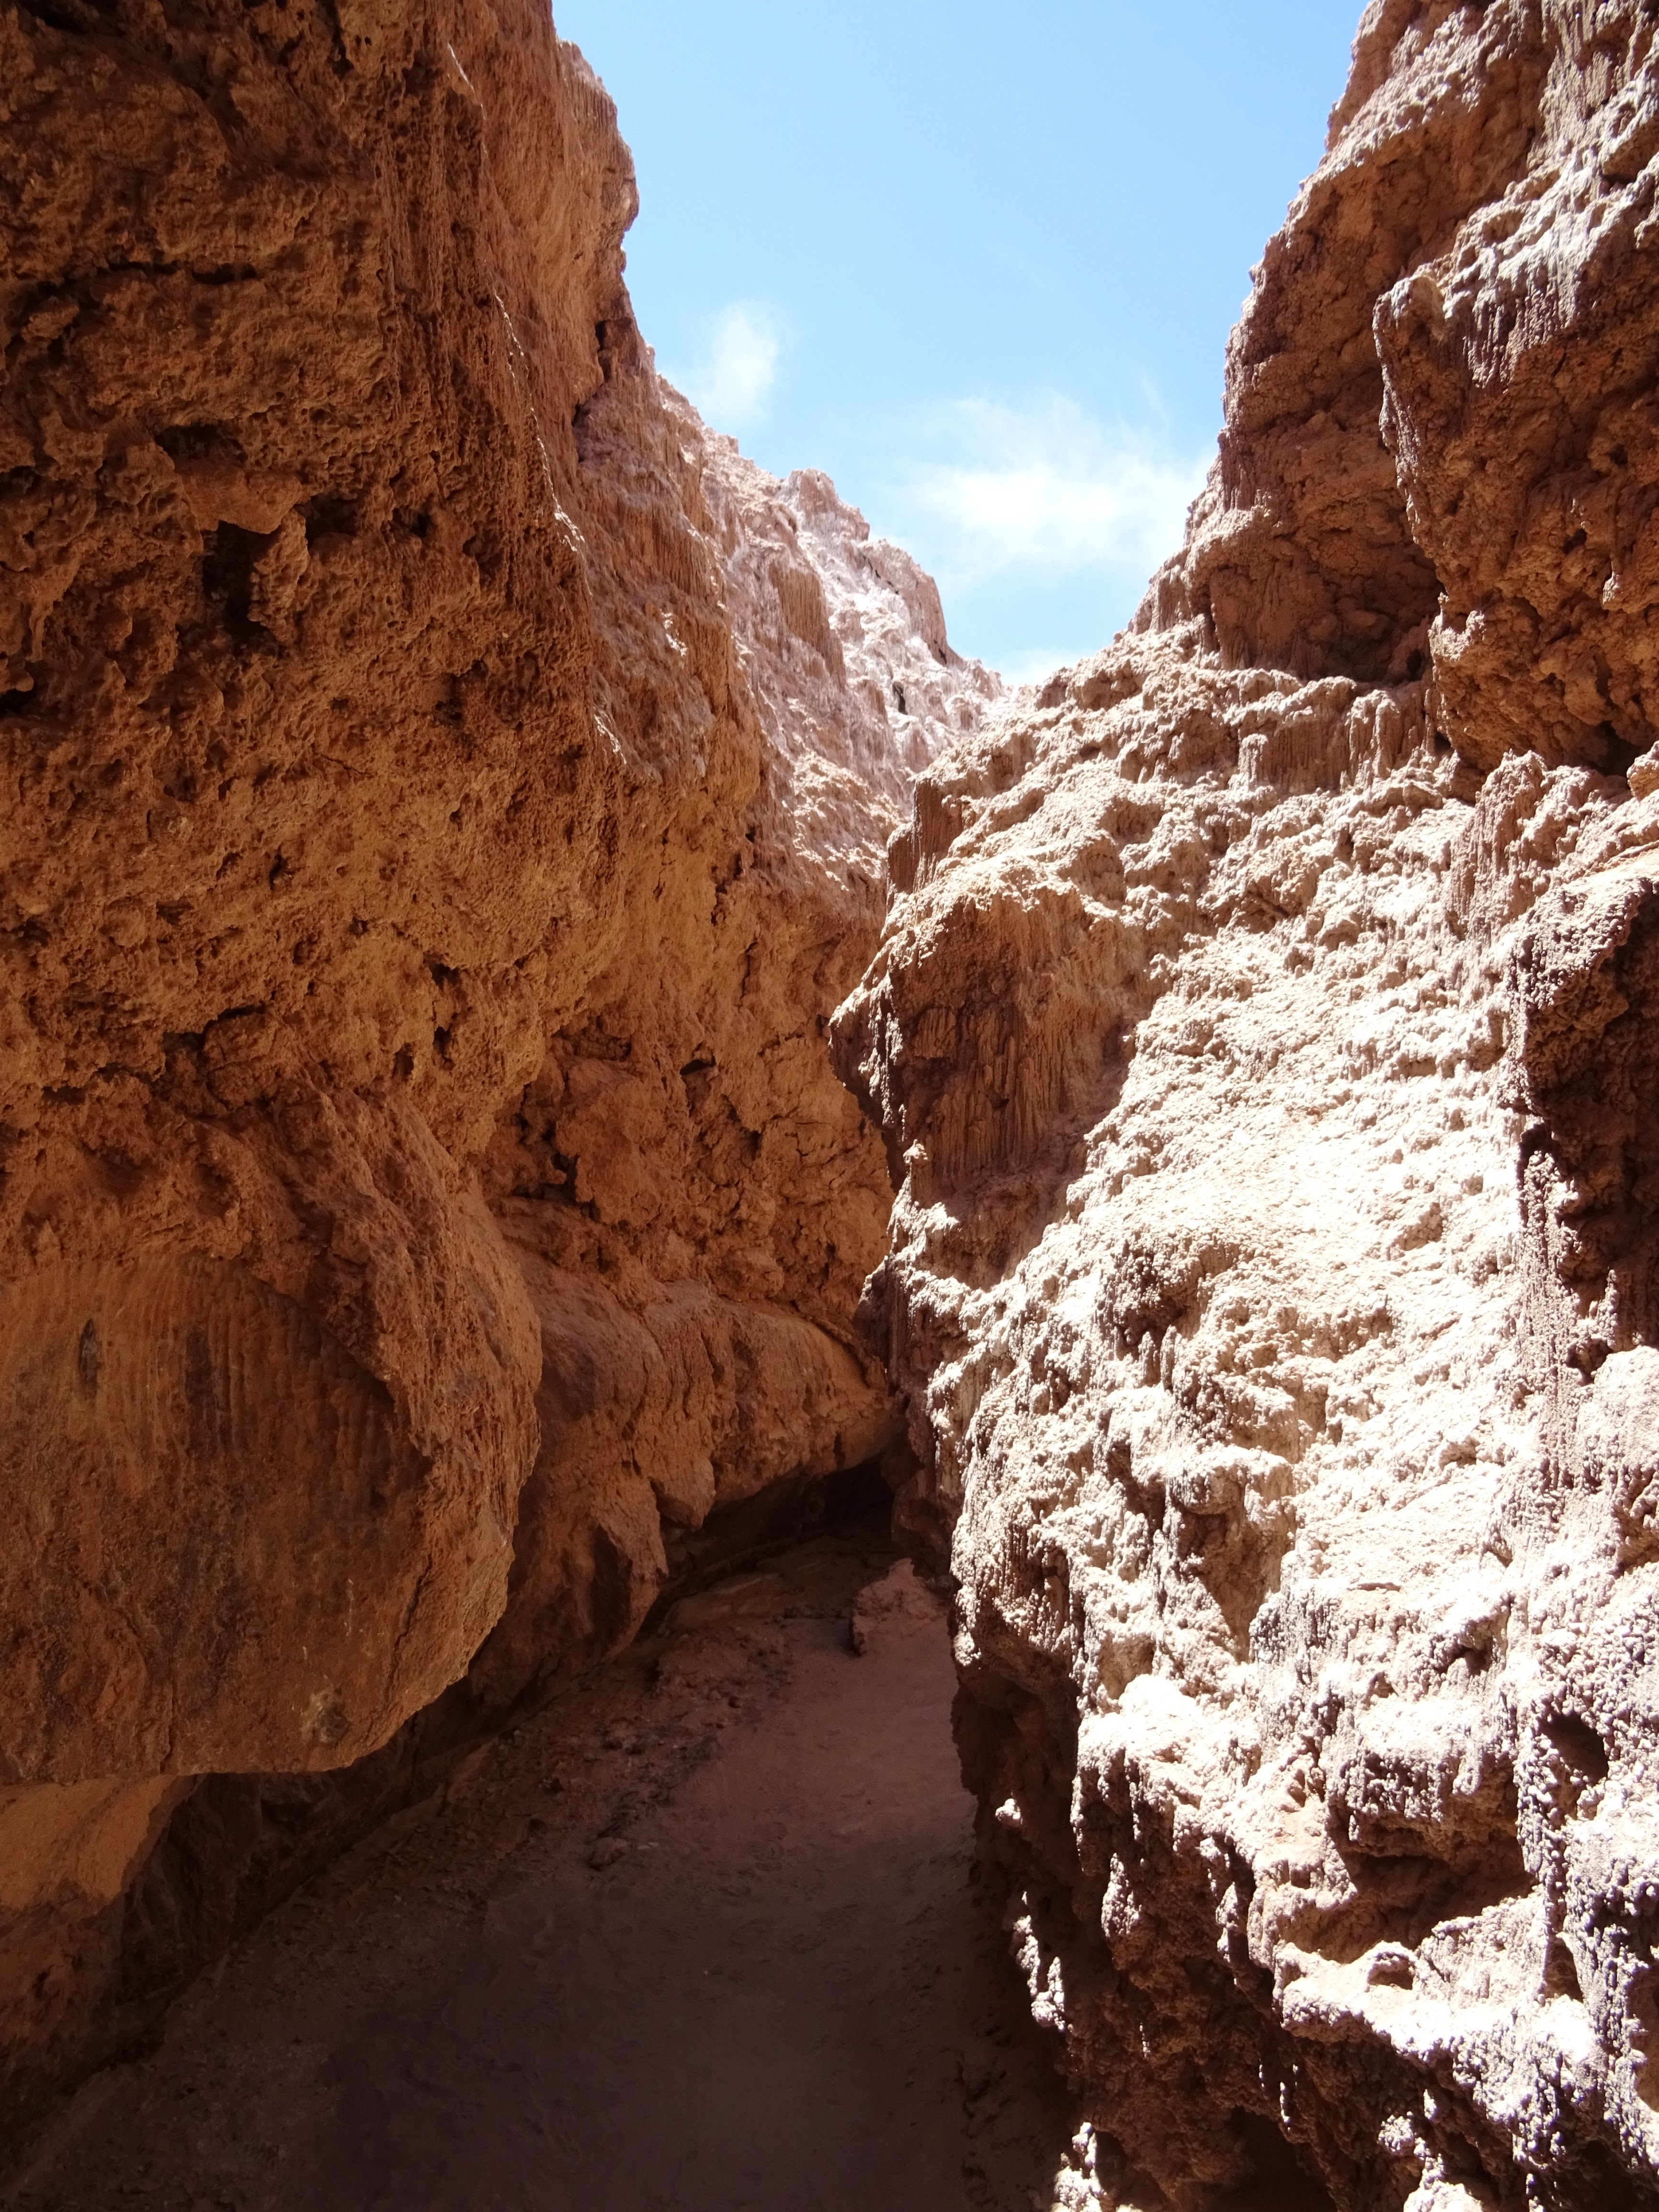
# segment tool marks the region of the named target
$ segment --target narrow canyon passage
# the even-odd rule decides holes
[[[981,343],[1029,349],[1022,317],[957,313],[996,236],[950,197],[924,230],[949,296],[931,398],[901,406],[861,240],[842,183],[860,101],[889,97],[887,27],[798,12],[836,133],[816,161],[796,101],[742,68],[705,115],[656,39],[635,39],[648,201],[720,125],[738,215],[787,182],[789,265],[849,364],[799,410],[817,348],[769,338],[769,472],[657,371],[698,349],[629,286],[634,127],[541,0],[0,0],[0,2207],[27,2212],[1659,2212],[1659,9],[1648,0],[1370,0],[1312,168],[1256,263],[1214,399],[1139,453],[1066,380],[1118,374],[1080,339],[1103,264],[1055,260],[1066,196],[1038,191],[1044,394],[974,368]],[[1184,330],[1288,112],[1229,82],[1213,129],[1170,11],[1088,9],[1109,90],[1156,86],[1119,37],[1170,46],[1158,174],[1180,314],[1126,291],[1138,327]],[[1048,174],[1060,65],[1024,24],[941,46],[933,115],[986,185]],[[1028,629],[1006,677],[954,647],[939,584],[821,471],[821,442],[965,589],[978,514],[994,518],[981,603]],[[1058,667],[1061,568],[1085,509],[1150,582],[1127,628]],[[1070,203],[1145,250],[1143,162]],[[859,1489],[952,1585],[952,1634]],[[739,245],[711,232],[704,270],[718,314]]]
[[[943,2212],[1047,2207],[1072,2124],[1047,2045],[1030,2022],[991,1899],[971,1883],[970,1802],[962,1790],[948,1723],[953,1676],[943,1624],[874,1529],[827,1537],[681,1604],[659,1632],[484,1754],[428,1815],[408,1814],[280,1911],[177,2014],[158,2054],[85,2087],[9,2200],[23,2212],[79,2212],[118,2201],[185,2212]]]

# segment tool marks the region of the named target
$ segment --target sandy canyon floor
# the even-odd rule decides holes
[[[878,1534],[830,1536],[681,1604],[660,1632],[482,1756],[439,1805],[378,1836],[265,1923],[212,1985],[182,2005],[158,2054],[86,2086],[9,2200],[33,2212],[138,2203],[179,2212],[937,2212],[1048,2205],[1070,2117],[1006,1954],[993,1903],[972,1882],[970,1815],[949,1734],[952,1667],[936,1611],[863,1601],[866,1650],[855,1655],[848,1629],[860,1594],[895,1566]]]
[[[402,1816],[268,1919],[219,1975],[182,2002],[152,2058],[94,2078],[66,2109],[4,2201],[12,2212],[83,2212],[128,2203],[176,2212],[1048,2212],[1073,2135],[1073,2116],[1008,1957],[994,1896],[978,1877],[949,1722],[954,1679],[943,1618],[872,1524],[827,1535],[678,1604],[658,1632],[477,1758],[440,1801]],[[1237,2212],[1284,2212],[1304,2200],[1279,2182],[1237,2199]]]

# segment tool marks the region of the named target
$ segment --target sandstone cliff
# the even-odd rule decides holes
[[[1659,875],[1659,693],[1655,687],[1659,65],[1650,8],[1379,0],[1366,13],[1325,158],[1267,252],[1230,351],[1222,449],[1180,557],[1158,577],[1132,632],[926,772],[892,863],[897,896],[878,959],[837,1022],[841,1049],[904,1178],[870,1315],[907,1396],[914,1469],[902,1510],[958,1580],[959,1741],[1032,1995],[1092,2107],[1062,2199],[1093,2203],[1206,2204],[1291,2140],[1345,2209],[1659,2203],[1655,1938],[1659,1937],[1659,1326],[1653,1148]]]
[[[711,1516],[872,1458],[894,1426],[885,1381],[851,1325],[888,1206],[882,1147],[828,1068],[825,1019],[875,949],[881,853],[914,769],[999,688],[949,653],[932,588],[812,478],[778,486],[747,467],[659,381],[631,322],[619,252],[635,186],[608,99],[538,9],[313,0],[10,0],[0,9],[0,733],[9,788],[0,861],[0,1431],[11,1539],[0,1562],[0,1975],[8,2115],[144,2027],[167,1992],[317,1858],[431,1780],[492,1718],[632,1633],[680,1545]]]

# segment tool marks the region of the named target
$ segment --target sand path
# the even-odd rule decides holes
[[[485,1753],[440,1805],[374,1838],[272,1917],[174,2015],[157,2055],[90,2082],[52,2131],[11,2203],[31,2212],[143,2203],[181,2212],[1015,2212],[1047,2206],[1071,2122],[988,1899],[972,1884],[970,1807],[960,1787],[948,1722],[953,1681],[943,1621],[913,1607],[878,1624],[856,1656],[848,1624],[859,1589],[889,1576],[894,1556],[878,1539],[841,1534],[681,1605],[665,1629]]]

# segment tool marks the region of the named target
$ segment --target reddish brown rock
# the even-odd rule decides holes
[[[875,1459],[897,1432],[884,1371],[852,1325],[859,1295],[884,1249],[890,1188],[880,1142],[830,1068],[827,1018],[876,948],[883,908],[882,856],[918,764],[1000,695],[1000,680],[950,652],[933,585],[814,476],[781,484],[745,461],[655,377],[622,301],[605,325],[605,384],[577,422],[581,526],[591,546],[599,646],[596,726],[616,750],[628,803],[599,959],[550,1012],[548,1059],[491,1147],[487,1177],[499,1218],[521,1258],[543,1328],[542,1452],[521,1504],[512,1602],[470,1675],[474,1692],[495,1704],[631,1634],[656,1595],[676,1536],[761,1496]]]
[[[793,549],[801,494],[747,471],[659,381],[632,326],[619,251],[635,186],[609,100],[532,7],[13,0],[0,14],[0,738],[10,791],[0,846],[0,1446],[15,1543],[0,1575],[9,1877],[0,1905],[9,2111],[143,2027],[170,1987],[361,1826],[423,1790],[492,1717],[628,1637],[653,1599],[672,1547],[713,1513],[869,1460],[893,1431],[885,1378],[852,1326],[887,1212],[882,1149],[828,1066],[823,1026],[877,941],[881,854],[914,766],[997,689],[950,655],[927,580],[871,553],[880,648],[855,636],[828,556]],[[916,660],[939,679],[899,726],[865,696]],[[780,720],[779,638],[816,670],[805,713]],[[817,844],[808,791],[835,817],[834,849]]]
[[[231,1596],[185,1557],[205,1495],[258,1430],[280,1455],[286,1397],[252,1339],[283,1337],[351,1395],[384,1514],[339,1513],[318,1596],[345,1616],[348,1585],[377,1586],[404,1625],[364,1651],[360,1698],[319,1747],[305,1717],[343,1688],[308,1678],[248,1746],[258,1764],[301,1764],[369,1747],[453,1675],[502,1602],[516,1492],[535,1442],[536,1341],[526,1298],[468,1176],[501,1103],[538,1058],[538,990],[550,917],[579,894],[610,794],[584,712],[592,635],[579,544],[560,507],[548,436],[597,382],[587,304],[546,298],[539,265],[583,255],[595,299],[614,286],[629,183],[621,150],[577,136],[600,98],[530,21],[459,46],[411,18],[370,70],[347,65],[343,38],[256,10],[180,20],[141,9],[4,15],[7,374],[5,745],[15,794],[6,821],[5,1297],[31,1386],[7,1460],[17,1510],[36,1515],[39,1556],[85,1610],[73,1624],[39,1610],[28,1632],[82,1647],[95,1615],[141,1626],[113,1680],[68,1691],[62,1653],[40,1661],[65,1704],[17,1772],[68,1781],[112,1771],[108,1745],[76,1746],[70,1707],[115,1696],[137,1765],[221,1765],[246,1718],[234,1673],[201,1672],[193,1729],[178,1735],[166,1662],[145,1650],[201,1634],[248,1646],[263,1631],[256,1587]],[[122,1412],[97,1410],[125,1365],[155,1375],[149,1443],[178,1471],[147,1487],[120,1474]],[[526,100],[571,157],[517,205],[500,136]],[[91,1562],[69,1513],[99,1515],[97,1486],[128,1500],[117,1560]],[[53,1480],[54,1395],[88,1439],[72,1484]],[[319,1432],[298,1487],[340,1479],[332,1442]],[[248,1494],[280,1516],[289,1488],[247,1471]],[[280,1517],[248,1540],[285,1548]]]

